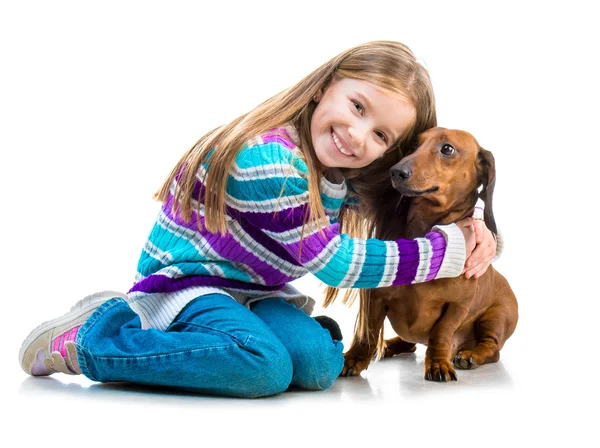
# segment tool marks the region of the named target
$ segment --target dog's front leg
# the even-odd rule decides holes
[[[424,378],[431,381],[445,382],[449,380],[457,381],[457,376],[451,360],[452,350],[452,339],[456,330],[468,314],[469,308],[463,305],[456,303],[449,303],[442,315],[435,324],[430,333],[424,363]]]

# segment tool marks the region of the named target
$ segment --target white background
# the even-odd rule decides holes
[[[575,447],[594,444],[598,395],[598,256],[597,207],[599,88],[597,15],[581,2],[432,2],[372,1],[214,2],[2,2],[0,9],[0,131],[2,330],[1,398],[5,412],[0,438],[19,446],[60,445],[103,446],[249,443],[311,446],[337,443],[433,446],[446,443],[491,446],[571,442]],[[234,118],[296,82],[327,60],[353,45],[380,38],[405,42],[429,69],[436,94],[440,126],[469,130],[496,157],[497,177],[494,212],[506,242],[505,254],[495,265],[510,281],[520,303],[520,321],[514,336],[506,343],[500,363],[460,374],[457,384],[433,384],[422,379],[423,347],[416,354],[373,365],[361,378],[337,380],[332,390],[316,393],[289,392],[270,399],[238,400],[192,396],[145,389],[95,385],[83,378],[28,378],[20,369],[16,358],[21,342],[33,327],[68,310],[76,300],[98,289],[126,290],[132,285],[137,259],[159,206],[151,197],[182,154],[207,131]],[[355,310],[336,305],[323,312],[339,320],[348,343],[351,338]],[[319,300],[322,285],[310,275],[294,283]]]

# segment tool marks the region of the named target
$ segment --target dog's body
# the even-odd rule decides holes
[[[380,355],[387,357],[400,353],[413,352],[417,342],[428,346],[424,363],[426,379],[437,381],[457,380],[455,368],[472,369],[486,363],[498,361],[500,351],[515,329],[518,318],[517,301],[506,279],[490,265],[485,274],[478,278],[448,278],[422,283],[361,291],[361,305],[359,318],[362,322],[363,334],[356,334],[352,346],[345,355],[345,364],[341,375],[357,375],[369,365],[379,343]],[[378,237],[386,240],[423,237],[436,224],[448,224],[472,215],[478,195],[482,197],[486,204],[484,216],[487,227],[496,233],[491,201],[495,177],[494,161],[491,153],[481,148],[473,137],[465,132],[436,128],[419,135],[419,146],[415,152],[403,159],[391,169],[393,185],[403,196],[404,213],[399,215],[395,209],[385,208],[385,229],[379,230]],[[383,326],[386,316],[398,337],[383,341]],[[483,191],[479,194],[478,189],[483,183]]]

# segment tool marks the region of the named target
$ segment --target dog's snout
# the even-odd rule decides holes
[[[410,167],[405,165],[397,167],[393,167],[390,171],[393,180],[400,182],[405,181],[411,177],[412,171]]]

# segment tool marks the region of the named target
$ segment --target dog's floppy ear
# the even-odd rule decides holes
[[[484,217],[484,221],[489,230],[496,234],[497,234],[497,229],[493,213],[492,202],[492,198],[496,179],[495,162],[494,158],[491,152],[479,147],[477,163],[477,168],[480,181],[483,187],[478,196],[485,202]]]

